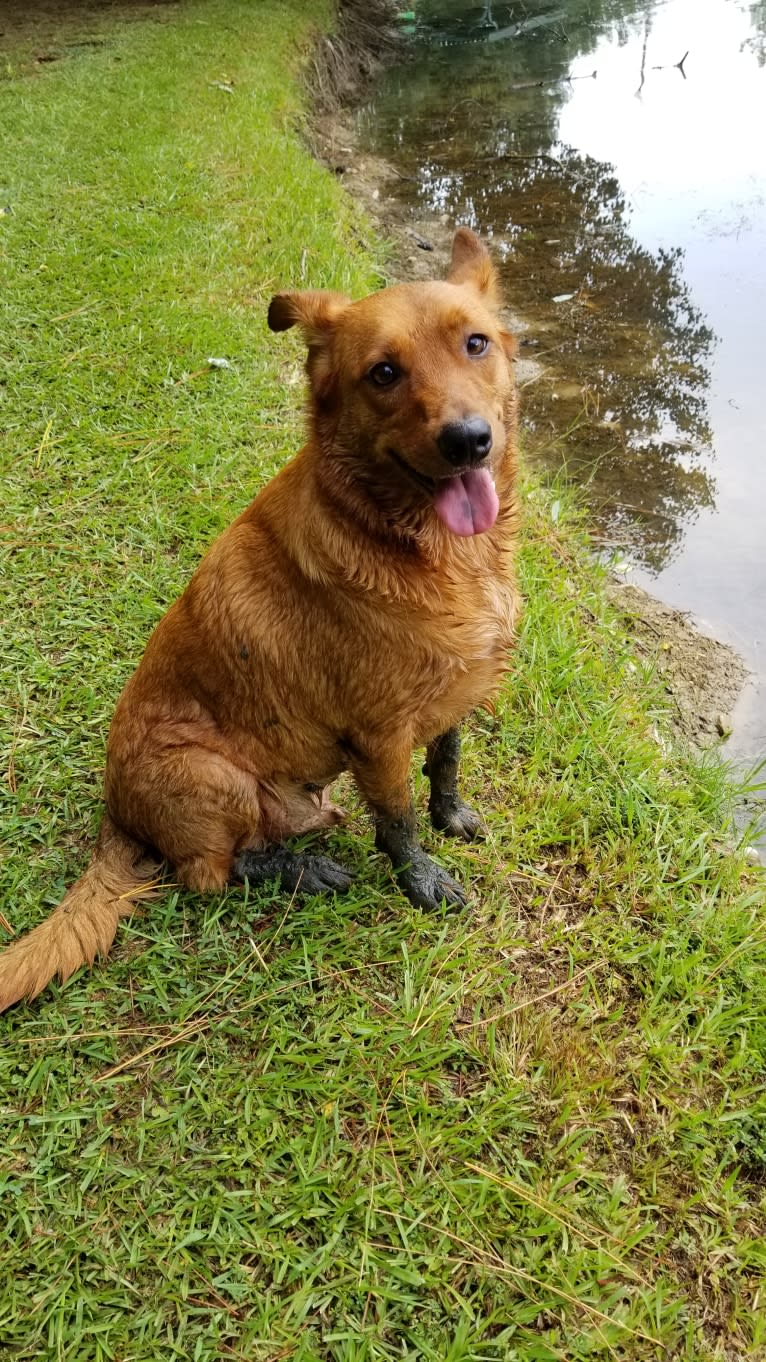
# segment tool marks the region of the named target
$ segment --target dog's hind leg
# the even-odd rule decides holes
[[[382,743],[375,757],[354,751],[351,764],[356,783],[373,811],[377,847],[390,856],[396,877],[403,891],[414,905],[430,910],[437,909],[443,901],[462,906],[465,902],[465,894],[461,886],[422,850],[417,837],[415,812],[409,782],[410,746],[397,746],[390,738]]]
[[[250,849],[240,852],[232,867],[231,878],[235,881],[246,881],[254,887],[277,881],[281,888],[306,896],[327,892],[346,892],[351,885],[353,878],[349,872],[330,858],[292,851],[285,847],[280,846],[257,850]]]
[[[130,779],[117,780],[118,767],[113,759],[112,786],[107,797],[128,826],[140,826],[146,840],[156,847],[173,867],[179,882],[197,892],[217,892],[233,881],[262,885],[278,879],[283,888],[305,895],[349,888],[353,877],[329,858],[293,852],[282,845],[284,839],[338,824],[343,812],[330,802],[326,787],[276,785],[238,767],[223,754],[193,744],[171,750],[130,770]]]
[[[458,792],[457,782],[461,745],[459,727],[453,727],[442,734],[428,745],[425,765],[423,770],[430,780],[429,812],[433,826],[440,831],[467,841],[473,840],[482,830],[482,821],[479,815],[465,803]]]

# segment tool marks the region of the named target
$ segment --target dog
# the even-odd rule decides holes
[[[506,670],[521,605],[514,566],[517,537],[515,343],[500,321],[495,270],[487,249],[471,230],[457,230],[446,280],[394,285],[356,302],[330,291],[284,292],[271,299],[267,324],[276,333],[298,325],[308,346],[309,441],[211,547],[183,594],[160,621],[118,702],[108,737],[103,821],[91,863],[49,918],[0,954],[0,1010],[39,993],[56,974],[62,979],[110,949],[120,918],[154,892],[162,860],[193,891],[218,892],[229,882],[270,883],[304,894],[347,890],[352,877],[328,857],[290,850],[285,839],[335,825],[343,814],[330,799],[331,782],[348,770],[372,813],[377,847],[389,855],[397,882],[411,902],[427,910],[465,902],[465,890],[419,847],[410,784],[411,754],[425,745],[431,821],[438,830],[470,841],[481,823],[457,791],[461,720],[495,693]]]

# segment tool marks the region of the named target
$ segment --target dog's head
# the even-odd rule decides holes
[[[516,418],[511,361],[516,345],[499,321],[495,271],[486,248],[472,231],[461,227],[454,239],[447,281],[394,286],[354,303],[341,294],[319,291],[281,293],[272,300],[267,320],[275,332],[299,324],[307,341],[314,430],[325,460],[342,464],[346,475],[394,516],[433,512],[454,535],[469,536],[488,530],[496,520],[499,502],[494,481],[506,454]]]

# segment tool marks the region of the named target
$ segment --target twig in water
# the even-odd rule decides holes
[[[594,69],[591,73],[576,75],[569,74],[534,80],[516,82],[510,85],[509,90],[513,92],[563,83],[571,83],[576,80],[597,79],[597,70]]]
[[[559,169],[564,175],[573,177],[576,172],[571,170],[558,158],[548,153],[523,154],[519,153],[502,153],[498,155],[479,157],[473,159],[472,164],[503,161],[522,162],[544,161]]]
[[[669,64],[655,65],[651,68],[655,70],[672,69],[679,69],[684,79],[686,79],[686,74],[684,68],[684,64],[689,54],[689,50],[687,50],[679,62]]]

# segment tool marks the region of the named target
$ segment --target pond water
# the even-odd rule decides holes
[[[412,21],[412,59],[391,70],[358,116],[363,144],[392,162],[401,176],[399,193],[418,219],[430,214],[472,225],[494,240],[508,300],[526,321],[521,353],[539,360],[539,374],[523,391],[527,446],[535,460],[585,486],[597,540],[627,557],[631,580],[697,617],[707,631],[735,646],[755,674],[735,716],[732,754],[751,763],[766,750],[766,0],[541,0],[485,5],[456,0],[417,0]]]

